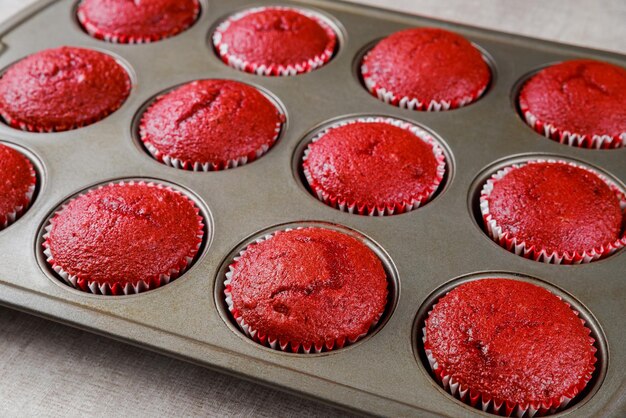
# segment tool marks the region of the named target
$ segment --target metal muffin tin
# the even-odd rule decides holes
[[[571,416],[622,415],[626,410],[626,250],[591,264],[569,266],[549,265],[521,258],[499,247],[480,229],[476,198],[483,181],[500,163],[531,156],[573,159],[601,169],[623,184],[626,180],[626,149],[592,150],[568,147],[540,136],[523,122],[515,108],[515,96],[520,80],[544,65],[578,57],[590,57],[626,66],[625,56],[556,44],[332,1],[280,1],[282,5],[312,8],[328,16],[340,32],[340,46],[335,57],[323,67],[307,74],[290,77],[263,77],[231,69],[220,61],[209,44],[212,31],[222,18],[248,7],[277,3],[205,0],[198,21],[189,29],[176,37],[145,45],[118,45],[95,40],[82,31],[74,17],[75,0],[41,1],[1,27],[0,69],[35,51],[65,45],[81,46],[108,52],[126,64],[133,80],[133,90],[124,105],[106,119],[81,129],[58,133],[27,133],[0,124],[0,141],[25,150],[39,171],[40,185],[34,203],[19,221],[0,232],[0,303],[206,366],[354,410],[381,415],[487,415],[454,399],[435,383],[424,364],[419,341],[421,325],[431,304],[449,289],[452,279],[466,280],[487,275],[524,276],[551,289],[580,310],[598,340],[598,369],[584,394],[563,413]],[[361,232],[384,260],[388,271],[397,279],[389,310],[374,334],[351,346],[319,355],[288,354],[266,348],[241,336],[227,315],[221,296],[223,272],[229,257],[252,237],[284,224],[303,225],[310,221],[328,222]],[[208,237],[194,265],[180,278],[161,288],[138,295],[113,297],[91,295],[65,286],[46,266],[40,250],[41,227],[59,204],[87,187],[123,178],[148,178],[169,183],[189,194],[199,205],[207,221]],[[384,115],[409,120],[433,132],[445,144],[448,160],[448,175],[438,195],[427,205],[406,214],[382,217],[352,215],[328,207],[311,195],[303,184],[297,162],[310,134],[333,119],[357,115]],[[136,140],[136,115],[154,95],[181,83],[202,78],[228,78],[255,85],[270,93],[286,111],[287,123],[276,145],[259,160],[236,169],[205,173],[177,170],[154,161]],[[434,26],[453,30],[469,38],[482,49],[493,69],[493,83],[481,99],[465,108],[437,113],[409,111],[388,105],[371,96],[360,83],[357,70],[361,55],[375,41],[398,30],[415,26]]]

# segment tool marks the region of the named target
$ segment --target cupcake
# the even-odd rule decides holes
[[[544,415],[562,409],[583,390],[592,377],[596,362],[594,340],[584,322],[570,306],[548,290],[530,283],[511,279],[494,278],[471,281],[458,286],[439,300],[427,317],[423,331],[424,348],[431,368],[438,382],[450,393],[464,402],[488,412],[508,416],[523,416]]]
[[[139,1],[117,0],[82,0],[77,7],[77,17],[80,23],[88,34],[95,38],[109,42],[126,44],[147,43],[156,41],[176,35],[190,27],[195,21],[199,15],[200,7],[198,0],[161,0]]]
[[[626,245],[626,235],[624,230],[626,225],[626,197],[616,184],[593,170],[571,162],[548,160],[537,160],[506,167],[493,175],[486,183],[481,192],[480,205],[485,228],[492,239],[508,250],[527,258],[548,263],[564,264],[585,263],[605,257]]]
[[[123,67],[113,58],[107,54],[92,50],[72,47],[61,47],[46,50],[33,54],[12,65],[0,78],[0,114],[6,123],[13,127],[34,132],[43,132],[64,131],[88,125],[104,118],[119,108],[129,95],[131,87],[130,77]]]
[[[157,98],[142,116],[140,123],[139,135],[147,150],[159,161],[176,168],[198,171],[220,170],[239,166],[255,160],[268,151],[276,142],[285,119],[283,114],[271,101],[255,88],[237,81],[211,79],[194,81],[177,88]]]
[[[438,189],[445,175],[446,163],[441,146],[425,131],[410,123],[390,118],[376,117],[367,117],[340,122],[325,129],[315,136],[305,151],[303,159],[303,173],[310,189],[321,201],[337,209],[362,215],[390,215],[402,213],[415,209],[429,201]]]
[[[519,108],[526,122],[539,133],[560,143],[583,148],[618,148],[626,145],[626,69],[608,63],[591,60],[572,60],[550,66],[540,71],[524,83],[519,95]]]
[[[332,57],[337,46],[337,35],[326,21],[316,14],[305,10],[285,7],[258,7],[235,14],[219,25],[213,35],[213,43],[219,56],[226,64],[239,70],[269,76],[281,76],[294,75],[311,71],[326,64]]]
[[[423,111],[437,111],[458,108],[476,101],[486,90],[491,80],[491,72],[480,51],[463,37],[455,33],[435,28],[414,28],[397,32],[378,42],[364,57],[361,64],[361,74],[363,82],[370,93],[387,103],[404,108]]]
[[[165,285],[180,275],[190,266],[201,245],[204,233],[204,225],[198,209],[192,201],[179,192],[159,184],[133,181],[127,182],[122,181],[93,189],[73,199],[54,214],[46,227],[43,245],[48,264],[68,284],[82,291],[105,295],[117,295],[138,293]]]
[[[30,204],[36,187],[37,179],[34,168],[30,160],[21,153],[14,149],[0,143],[0,231],[16,221],[23,214]]]
[[[357,238],[331,229],[316,227],[309,227],[292,230],[279,231],[258,240],[244,249],[229,267],[225,282],[226,303],[233,318],[246,335],[261,344],[285,351],[310,353],[337,349],[354,342],[368,333],[378,322],[385,309],[388,294],[386,273],[380,260],[373,251]]]

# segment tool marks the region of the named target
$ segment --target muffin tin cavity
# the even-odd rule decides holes
[[[492,242],[502,249],[529,259],[554,264],[577,264],[593,262],[614,256],[621,252],[626,243],[626,199],[626,187],[616,177],[601,169],[573,158],[550,154],[526,154],[500,160],[483,169],[471,184],[468,200],[468,207],[476,224]],[[495,238],[491,239],[490,228],[493,232],[493,222],[488,226],[485,220],[486,208],[481,202],[481,196],[486,184],[496,173],[501,174],[508,167],[523,165],[533,161],[540,162],[563,162],[590,171],[598,176],[603,181],[619,196],[623,219],[620,238],[605,247],[606,252],[598,252],[594,251],[583,258],[575,256],[570,260],[569,256],[541,254],[525,247],[520,243],[509,243],[510,239],[503,236],[500,241],[502,245]]]
[[[183,187],[167,181],[149,178],[138,178],[115,179],[91,186],[72,195],[65,199],[51,211],[40,226],[35,243],[35,255],[41,269],[53,282],[72,292],[77,292],[81,295],[110,298],[111,296],[120,297],[138,295],[148,291],[152,293],[173,282],[182,278],[206,252],[211,244],[213,233],[213,223],[211,213],[202,199],[187,189]],[[78,278],[70,275],[52,261],[52,256],[45,245],[52,220],[56,214],[61,212],[71,201],[90,192],[111,185],[143,185],[173,191],[181,195],[192,203],[201,219],[201,239],[197,248],[192,256],[188,256],[184,267],[177,271],[171,271],[166,276],[162,274],[160,278],[139,281],[134,285],[129,284],[119,288],[94,282],[90,280]],[[111,200],[107,200],[105,204],[112,210],[126,210]],[[134,216],[145,217],[145,221],[152,222],[149,214],[144,214],[140,212]]]
[[[20,221],[23,217],[27,215],[29,210],[36,202],[38,196],[45,185],[44,166],[39,157],[32,151],[20,145],[15,144],[11,142],[0,140],[0,145],[8,147],[17,151],[29,160],[35,173],[36,181],[32,190],[32,194],[27,205],[21,209],[20,213],[16,214],[15,219],[8,219],[7,225],[3,226],[0,222],[0,233],[9,229],[13,225]]]
[[[440,136],[429,129],[415,122],[393,117],[373,115],[342,117],[328,121],[311,130],[301,141],[294,153],[292,165],[295,177],[301,186],[319,201],[333,208],[352,214],[375,216],[397,215],[415,210],[429,203],[444,191],[453,175],[454,165],[450,149]],[[437,175],[436,184],[428,195],[424,195],[423,199],[401,204],[365,205],[360,205],[338,199],[319,189],[315,190],[312,185],[313,179],[304,164],[309,154],[311,145],[320,139],[330,130],[350,125],[355,123],[364,124],[374,123],[379,124],[385,124],[408,131],[415,136],[416,141],[423,141],[432,146],[432,150],[437,166]]]
[[[303,74],[313,71],[327,65],[338,53],[344,42],[344,32],[339,22],[333,17],[319,10],[295,6],[277,5],[262,6],[242,9],[219,20],[216,25],[212,28],[208,42],[219,59],[225,64],[237,70],[264,76],[291,76]],[[329,40],[323,51],[309,57],[304,62],[284,64],[255,62],[252,58],[241,56],[237,53],[233,53],[228,43],[224,39],[229,29],[240,20],[257,13],[279,13],[281,12],[296,12],[317,23],[327,35]],[[276,23],[277,27],[271,27],[277,31],[290,32],[288,19],[282,18],[280,23]],[[267,27],[259,31],[271,31]],[[270,49],[275,48],[275,40]],[[258,26],[268,23],[264,21]]]
[[[321,356],[340,352],[364,343],[370,339],[385,325],[392,315],[396,307],[400,291],[400,284],[398,274],[394,264],[387,252],[370,238],[352,229],[340,225],[317,221],[304,221],[278,225],[258,232],[240,243],[223,261],[215,279],[214,293],[215,303],[223,320],[230,329],[244,340],[261,349],[287,356]],[[270,239],[276,232],[299,229],[300,228],[323,228],[340,232],[355,238],[365,244],[380,260],[387,276],[387,288],[388,292],[386,308],[377,322],[366,335],[353,342],[346,340],[343,347],[335,347],[329,350],[325,347],[318,353],[312,346],[308,350],[301,346],[297,352],[293,352],[292,348],[288,345],[282,350],[277,341],[272,348],[266,338],[260,342],[254,339],[256,333],[245,332],[235,319],[226,299],[229,292],[225,293],[226,287],[225,283],[228,279],[229,267],[246,248],[253,243]]]
[[[563,66],[570,64],[583,66],[584,70],[577,70],[575,77],[568,77],[561,74],[562,79],[572,78],[580,83],[568,89],[569,84],[560,86],[560,91],[569,91],[570,96],[577,98],[571,106],[585,102],[596,103],[592,100],[584,100],[580,91],[575,91],[576,86],[583,82],[590,84],[589,90],[598,90],[605,96],[617,102],[615,86],[607,87],[609,81],[603,80],[594,80],[592,75],[587,76],[592,80],[586,80],[585,75],[584,65],[591,65],[600,74],[599,66],[607,72],[607,67],[615,67],[623,70],[623,66],[606,61],[587,59],[581,57],[569,60],[557,61],[543,64],[523,75],[515,82],[511,91],[511,102],[515,111],[524,124],[538,135],[562,145],[589,150],[617,150],[626,147],[626,128],[621,134],[593,133],[582,133],[565,125],[558,126],[549,122],[543,121],[528,109],[523,109],[520,100],[520,94],[527,83],[541,72],[555,67],[560,71],[574,73],[572,69],[563,70]],[[568,113],[583,116],[585,111],[575,108]],[[612,84],[619,84],[613,78]],[[607,103],[601,103],[605,108]],[[578,76],[584,80],[577,80]],[[558,116],[552,115],[555,120]],[[615,110],[620,110],[618,105]],[[617,118],[613,118],[615,124]],[[622,87],[624,82],[622,78]]]
[[[428,357],[425,352],[423,339],[425,322],[430,312],[440,299],[456,287],[471,281],[496,278],[509,279],[527,282],[545,288],[569,305],[577,314],[591,332],[590,337],[594,339],[595,356],[596,358],[595,369],[590,380],[582,391],[563,408],[557,411],[551,411],[543,415],[559,414],[563,412],[569,413],[576,410],[589,401],[600,388],[606,376],[609,359],[608,346],[602,329],[593,315],[584,305],[573,296],[561,289],[543,280],[518,273],[493,271],[468,274],[454,279],[446,283],[435,290],[425,299],[418,311],[414,321],[412,337],[415,358],[422,372],[430,377],[436,383],[443,398],[469,408],[470,396],[468,392],[463,402],[442,387],[432,371]],[[482,407],[479,399],[475,406],[479,411]],[[494,413],[491,403],[487,412]],[[526,411],[525,417],[532,416]],[[503,412],[505,407],[501,406]]]
[[[382,41],[387,37],[382,37],[368,43],[357,52],[353,64],[353,73],[355,77],[368,94],[390,105],[410,110],[434,112],[453,110],[472,105],[486,96],[495,84],[497,79],[496,62],[486,49],[475,43],[470,41],[471,46],[479,52],[489,72],[489,79],[484,88],[475,94],[460,99],[436,101],[432,100],[428,103],[425,101],[420,101],[416,98],[403,97],[380,86],[369,77],[364,71],[369,71],[364,61],[370,52]],[[391,37],[396,32],[387,34]]]
[[[277,143],[286,131],[288,122],[287,111],[281,101],[271,92],[265,88],[257,85],[226,79],[200,79],[190,81],[173,86],[154,95],[141,106],[134,116],[131,127],[131,135],[137,147],[143,151],[155,161],[177,169],[198,172],[216,171],[230,169],[250,164],[266,155]],[[144,139],[146,135],[142,135],[143,125],[143,119],[150,107],[163,97],[176,90],[183,87],[190,87],[195,83],[200,83],[205,81],[235,83],[244,87],[254,89],[275,108],[278,115],[277,122],[271,143],[262,145],[262,147],[253,152],[243,154],[226,162],[195,162],[166,155],[149,142]],[[202,103],[202,108],[195,110],[200,112],[204,108],[213,109],[213,103]],[[217,116],[212,118],[210,114],[206,114],[207,121],[224,116],[217,111]],[[220,124],[219,119],[213,126],[218,129]],[[173,123],[173,117],[168,122]],[[251,100],[249,94],[246,99]],[[179,124],[179,129],[183,128]]]
[[[75,23],[83,32],[93,38],[104,42],[123,45],[143,44],[156,42],[176,36],[190,29],[199,19],[204,10],[207,8],[206,0],[190,0],[191,9],[184,9],[188,11],[192,10],[192,20],[178,18],[180,26],[176,27],[164,28],[163,32],[146,33],[141,35],[137,34],[119,33],[109,33],[96,22],[84,13],[80,6],[87,0],[78,0],[72,9],[72,16]],[[116,18],[125,18],[124,13],[130,13],[136,16],[142,14],[141,7],[146,5],[136,1],[134,5],[127,5],[126,9],[118,6]],[[144,17],[146,22],[151,20],[152,16],[146,14]],[[98,3],[91,1],[92,7]],[[171,1],[172,5],[176,6],[176,1]],[[175,13],[181,13],[179,8]],[[112,16],[106,16],[107,19]],[[150,5],[148,2],[148,9]]]

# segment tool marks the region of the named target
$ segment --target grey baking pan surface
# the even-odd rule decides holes
[[[429,415],[489,415],[455,400],[436,384],[425,367],[418,336],[425,314],[436,299],[461,281],[487,276],[516,277],[545,286],[571,303],[588,323],[597,342],[599,360],[589,388],[563,413],[572,416],[619,416],[626,413],[626,250],[590,264],[570,266],[551,265],[524,259],[497,246],[480,228],[476,199],[483,180],[502,164],[533,157],[569,159],[595,167],[623,186],[626,179],[626,149],[590,150],[565,146],[538,135],[521,120],[514,106],[515,91],[523,77],[548,64],[579,57],[590,57],[626,66],[626,57],[493,32],[332,1],[287,1],[280,4],[314,9],[329,18],[341,35],[337,55],[324,67],[307,74],[290,77],[264,77],[237,71],[220,62],[210,44],[211,31],[225,16],[248,7],[276,3],[204,0],[200,17],[192,27],[176,37],[146,45],[117,45],[90,38],[76,23],[73,0],[45,1],[35,5],[1,27],[0,69],[35,51],[67,44],[107,51],[126,65],[133,79],[132,94],[120,109],[102,121],[81,129],[58,133],[27,133],[0,124],[0,140],[25,152],[36,164],[41,182],[34,203],[22,218],[0,233],[0,303],[226,372],[361,412],[388,416]],[[316,355],[290,354],[265,348],[244,337],[229,318],[221,296],[224,268],[235,252],[256,236],[288,225],[307,225],[310,221],[359,231],[384,262],[394,290],[385,317],[372,335],[344,349]],[[182,190],[195,200],[207,221],[207,238],[194,265],[181,278],[156,290],[132,296],[111,297],[91,295],[66,286],[47,267],[41,252],[41,226],[60,203],[88,187],[122,178],[158,180]],[[413,121],[433,133],[444,144],[448,159],[448,175],[438,195],[427,205],[406,214],[382,217],[351,215],[326,206],[311,195],[302,182],[297,163],[312,131],[340,118],[356,115],[382,115]],[[257,161],[231,170],[205,173],[177,170],[154,161],[136,140],[136,117],[154,95],[181,83],[202,78],[229,78],[261,87],[283,107],[288,121],[275,147]],[[417,112],[388,105],[371,96],[360,83],[357,70],[360,57],[375,41],[398,30],[415,26],[436,26],[459,32],[480,47],[493,69],[493,82],[483,98],[465,108],[443,112]]]

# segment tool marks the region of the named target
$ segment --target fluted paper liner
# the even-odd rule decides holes
[[[338,122],[326,128],[320,132],[311,140],[311,144],[317,142],[331,130],[340,127],[356,123],[386,123],[406,130],[415,135],[417,140],[421,140],[431,145],[437,164],[437,174],[434,181],[427,191],[411,199],[377,205],[368,204],[355,200],[340,198],[331,194],[323,189],[315,180],[308,169],[303,164],[303,173],[310,188],[318,199],[330,206],[348,213],[373,216],[384,216],[404,213],[418,208],[429,201],[440,187],[446,172],[446,161],[442,146],[428,132],[413,124],[396,119],[383,117],[364,117]],[[304,151],[303,161],[305,163],[310,153],[310,143]]]
[[[83,291],[100,295],[126,295],[135,294],[154,289],[169,283],[184,273],[191,264],[201,246],[204,234],[204,221],[197,206],[181,192],[167,186],[158,183],[139,181],[122,181],[110,183],[93,188],[83,193],[64,204],[50,219],[45,227],[43,247],[43,252],[49,265],[67,285]],[[79,277],[63,269],[63,267],[57,264],[50,249],[51,244],[48,238],[56,217],[65,210],[71,202],[92,192],[113,185],[135,185],[135,184],[164,189],[185,197],[193,206],[198,218],[198,231],[197,235],[198,243],[177,266],[161,274],[143,279],[135,283],[121,281],[113,284],[105,283],[99,283],[86,277]]]
[[[554,251],[550,252],[545,249],[530,245],[504,230],[492,216],[489,206],[489,198],[495,183],[512,171],[522,167],[527,164],[564,162],[572,166],[586,170],[603,180],[614,192],[618,198],[622,212],[626,211],[626,195],[615,183],[600,173],[586,166],[566,161],[552,160],[554,159],[544,160],[539,159],[520,164],[513,164],[498,171],[486,182],[481,191],[480,202],[480,208],[486,232],[494,241],[504,248],[523,257],[546,263],[559,264],[575,264],[586,263],[603,258],[626,246],[626,232],[618,240],[581,252],[560,252]]]

